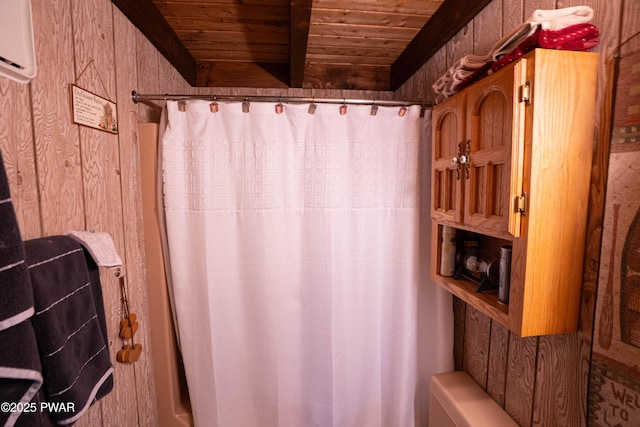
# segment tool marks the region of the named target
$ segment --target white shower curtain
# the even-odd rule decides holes
[[[428,183],[420,185],[420,173],[428,171],[429,121],[420,118],[420,107],[410,107],[404,117],[398,116],[398,108],[380,107],[374,116],[368,107],[350,105],[346,115],[339,115],[339,105],[318,105],[315,114],[309,114],[307,105],[285,104],[283,114],[275,113],[275,103],[251,103],[249,112],[243,112],[241,103],[221,103],[218,112],[212,112],[207,101],[189,101],[183,109],[175,102],[167,102],[167,125],[162,140],[163,186],[172,289],[177,326],[196,426],[245,427],[358,427],[426,425],[428,380],[433,373],[452,369],[452,305],[450,296],[428,281],[429,247],[428,209],[420,209],[420,200],[428,200]]]

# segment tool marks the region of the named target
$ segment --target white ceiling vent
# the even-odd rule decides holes
[[[28,83],[36,74],[36,64],[30,0],[0,0],[0,75],[22,83]]]

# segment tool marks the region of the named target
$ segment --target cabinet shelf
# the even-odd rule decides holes
[[[469,87],[434,107],[433,115],[432,186],[431,210],[432,226],[431,277],[435,283],[520,336],[548,335],[577,331],[581,296],[587,214],[592,161],[597,59],[596,53],[536,49],[521,59]],[[480,236],[480,247],[497,256],[501,245],[512,245],[509,304],[499,303],[496,291],[476,292],[477,285],[471,281],[440,275],[442,231],[444,225],[476,233]],[[522,98],[523,87],[527,87],[530,97]]]
[[[486,315],[494,319],[503,325],[509,328],[509,305],[499,302],[497,289],[478,291],[479,284],[468,279],[439,275],[439,269],[441,254],[442,225],[434,221],[432,225],[432,236],[437,236],[432,242],[433,262],[431,268],[434,282],[467,303],[473,306]],[[513,241],[486,235],[476,234],[475,236],[478,240],[478,249],[489,252],[498,259],[500,246],[511,245]],[[463,236],[459,235],[466,229],[457,228],[458,237],[456,239],[459,253],[463,246]],[[475,233],[477,230],[465,230]]]
[[[480,292],[476,292],[477,285],[470,281],[462,279],[457,279],[436,275],[433,280],[439,285],[465,302],[471,305],[489,317],[497,321],[505,327],[509,328],[509,305],[498,302],[497,292],[493,291]]]

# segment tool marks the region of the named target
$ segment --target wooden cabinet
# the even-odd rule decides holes
[[[434,127],[433,148],[433,172],[432,215],[434,219],[453,224],[463,224],[467,227],[499,236],[508,236],[510,168],[513,130],[514,98],[514,82],[523,79],[514,73],[522,74],[522,67],[512,65],[507,69],[485,78],[461,93],[445,101],[434,109],[433,118]]]
[[[521,336],[567,333],[577,330],[580,305],[586,226],[594,135],[594,113],[597,66],[597,54],[593,53],[537,49],[518,61],[480,81],[433,108],[432,187],[431,212],[433,221],[431,271],[435,282]],[[444,224],[465,232],[477,233],[481,248],[499,256],[499,246],[512,245],[509,304],[498,303],[496,291],[476,292],[477,285],[469,281],[440,275],[441,239]]]

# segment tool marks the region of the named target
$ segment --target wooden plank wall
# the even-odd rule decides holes
[[[142,93],[181,93],[335,97],[339,98],[418,99],[434,101],[430,86],[461,54],[485,52],[497,38],[522,22],[534,10],[585,4],[594,8],[601,33],[601,59],[596,136],[607,120],[606,89],[610,81],[604,63],[618,44],[620,23],[640,13],[639,2],[619,0],[495,0],[395,93],[383,92],[289,89],[193,89],[108,0],[40,0],[32,2],[37,56],[38,76],[27,86],[0,77],[0,148],[4,156],[23,239],[61,233],[71,229],[91,229],[110,232],[124,261],[132,310],[140,316],[140,328],[136,336],[146,350],[135,365],[116,364],[115,390],[91,410],[77,425],[158,425],[149,337],[149,324],[145,322],[147,306],[138,170],[137,122],[159,122],[161,103],[132,105],[129,96],[132,89]],[[590,235],[586,266],[581,333],[558,336],[521,339],[462,303],[456,302],[456,368],[467,370],[522,425],[584,425],[592,323],[598,272],[600,231],[609,148],[596,143],[590,223]],[[71,124],[68,91],[69,82],[117,102],[119,129],[118,136]],[[121,314],[118,284],[112,272],[106,270],[102,275],[112,358],[122,345],[117,330]]]
[[[578,333],[544,337],[520,338],[459,300],[454,302],[455,322],[455,368],[466,371],[522,426],[586,426],[586,412],[594,310],[599,267],[601,232],[604,210],[604,198],[609,157],[609,135],[607,131],[611,105],[610,88],[613,76],[607,65],[621,39],[620,29],[623,28],[622,40],[639,30],[633,17],[640,16],[640,4],[636,1],[612,0],[494,0],[396,92],[398,98],[420,99],[431,102],[436,99],[430,86],[460,57],[468,53],[485,54],[495,41],[527,19],[535,9],[550,9],[581,5],[591,6],[595,12],[594,24],[599,27],[601,40],[597,50],[600,54],[596,115],[594,134],[594,161],[592,171],[592,189],[589,210],[588,241],[585,266],[580,329]]]
[[[131,310],[138,315],[140,328],[134,337],[144,348],[141,359],[133,365],[115,364],[115,354],[123,345],[118,335],[122,317],[119,284],[112,270],[101,271],[111,357],[115,367],[115,390],[93,408],[76,424],[80,426],[121,425],[158,425],[147,316],[146,278],[142,234],[138,169],[137,122],[151,119],[150,109],[130,102],[131,90],[140,86],[170,92],[184,92],[187,86],[172,68],[108,0],[32,0],[34,33],[38,74],[27,86],[0,77],[0,145],[5,161],[23,238],[27,239],[62,233],[71,229],[104,231],[110,233],[124,262]],[[117,135],[71,124],[68,88],[70,82],[117,103],[119,131]]]

